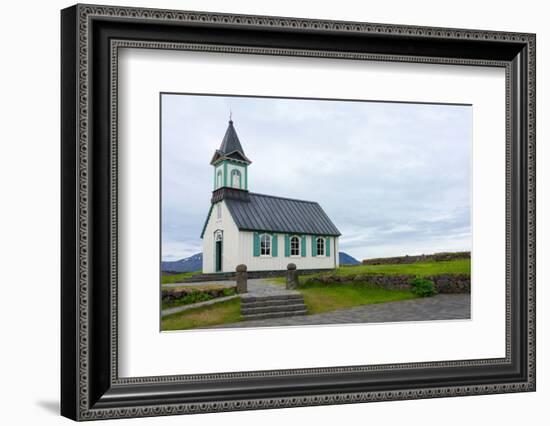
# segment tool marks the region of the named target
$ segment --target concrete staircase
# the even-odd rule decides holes
[[[243,295],[241,299],[241,314],[245,320],[254,320],[287,317],[301,315],[306,315],[307,309],[303,297],[299,292],[292,291],[278,294],[267,294],[263,295],[251,294]]]

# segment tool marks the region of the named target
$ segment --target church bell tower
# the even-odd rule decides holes
[[[220,147],[215,152],[210,163],[214,168],[214,179],[213,188],[214,194],[220,190],[227,189],[239,191],[248,191],[248,175],[247,166],[252,163],[246,156],[237,135],[233,121],[230,117],[229,123]]]

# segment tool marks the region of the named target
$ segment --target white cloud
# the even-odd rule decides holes
[[[448,250],[461,250],[470,248],[470,203],[471,107],[465,106],[328,101],[177,95],[162,95],[162,124],[163,258],[179,258],[193,250],[200,251],[201,241],[199,237],[209,207],[213,175],[209,162],[214,151],[220,144],[226,129],[230,106],[243,148],[253,163],[249,168],[249,190],[256,192],[318,201],[343,234],[340,248],[359,258]]]

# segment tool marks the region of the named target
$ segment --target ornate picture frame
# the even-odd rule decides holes
[[[75,420],[152,416],[393,400],[535,391],[535,34],[347,22],[86,5],[77,5],[61,11],[62,87],[61,155],[62,229],[61,335],[62,339],[61,414]],[[118,217],[117,130],[118,50],[124,47],[171,50],[186,50],[284,56],[500,67],[506,71],[506,256],[506,357],[500,358],[412,363],[342,366],[316,368],[144,377],[119,377],[117,301]]]

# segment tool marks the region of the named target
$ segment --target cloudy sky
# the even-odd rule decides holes
[[[162,260],[177,260],[202,251],[200,233],[208,212],[213,182],[213,170],[209,163],[214,152],[219,146],[226,130],[230,108],[233,115],[234,124],[245,153],[254,162],[249,166],[248,189],[252,192],[318,201],[341,232],[340,249],[359,259],[387,256],[471,249],[470,200],[472,106],[369,102],[356,102],[162,94]]]

